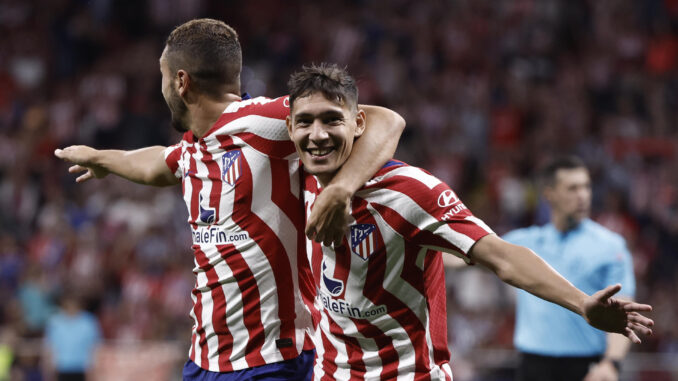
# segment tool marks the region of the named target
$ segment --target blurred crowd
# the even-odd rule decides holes
[[[4,347],[13,350],[15,375],[38,380],[43,366],[35,350],[24,356],[18,343],[42,338],[63,293],[77,294],[84,309],[97,318],[104,340],[176,340],[188,344],[192,261],[186,211],[178,188],[147,188],[112,177],[76,185],[65,164],[52,157],[55,148],[73,144],[123,149],[172,144],[180,138],[169,126],[169,112],[161,96],[158,59],[171,28],[194,17],[219,18],[237,29],[243,48],[243,92],[273,97],[285,94],[287,77],[305,63],[327,61],[346,65],[359,82],[361,103],[385,105],[399,112],[409,122],[395,157],[426,169],[450,184],[474,213],[499,232],[546,221],[548,213],[533,179],[540,165],[554,153],[577,153],[591,168],[594,194],[593,219],[624,236],[634,257],[638,300],[654,305],[655,334],[632,350],[676,355],[678,351],[678,252],[678,0],[429,0],[278,1],[160,0],[130,1],[96,0],[1,0],[0,7],[0,301],[0,380],[3,373]],[[473,369],[471,354],[479,348],[512,348],[513,293],[482,271],[448,272],[448,309],[453,368]]]

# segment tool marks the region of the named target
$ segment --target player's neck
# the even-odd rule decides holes
[[[576,228],[581,224],[581,220],[580,220],[568,215],[564,215],[552,214],[551,218],[551,222],[554,227],[559,231],[563,233],[570,231]]]
[[[333,179],[338,171],[338,170],[332,173],[317,174],[315,175],[322,189],[323,188],[324,188],[331,183]]]
[[[233,102],[241,100],[241,97],[232,93],[226,93],[222,99],[216,100],[206,97],[201,97],[192,104],[188,106],[190,118],[190,125],[189,127],[194,136],[199,138],[204,136],[222,115],[227,106]]]

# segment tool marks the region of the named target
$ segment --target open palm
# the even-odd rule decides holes
[[[604,331],[617,333],[625,335],[634,343],[640,343],[641,341],[637,334],[651,335],[654,322],[650,319],[640,314],[640,312],[653,310],[650,305],[643,304],[612,298],[612,296],[621,290],[621,285],[617,284],[605,288],[588,297],[584,304],[583,315],[589,324],[594,327]]]

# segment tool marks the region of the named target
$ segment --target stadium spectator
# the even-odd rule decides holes
[[[648,335],[653,322],[637,312],[651,310],[650,306],[627,302],[611,297],[621,288],[607,277],[593,289],[586,289],[590,296],[576,288],[527,248],[511,244],[499,239],[485,223],[475,217],[447,185],[421,169],[391,160],[351,198],[351,225],[341,245],[324,245],[314,242],[307,245],[308,282],[302,282],[302,293],[313,317],[317,356],[314,372],[315,379],[355,380],[372,378],[393,379],[399,378],[451,380],[450,356],[446,341],[444,274],[440,250],[456,255],[469,263],[475,262],[491,270],[503,281],[543,299],[560,305],[584,318],[579,320],[599,329],[622,334],[639,343],[636,333]],[[306,172],[304,192],[307,212],[312,209],[315,199],[343,166],[364,129],[366,115],[358,107],[358,91],[352,76],[335,65],[308,66],[292,76],[289,83],[290,105],[287,127]],[[556,379],[553,374],[541,375],[534,380]],[[532,315],[530,324],[545,317]]]
[[[200,380],[210,377],[221,379],[278,379],[283,375],[290,379],[305,379],[310,376],[313,352],[306,344],[306,331],[309,320],[298,293],[297,262],[299,235],[304,229],[303,204],[296,185],[299,181],[298,159],[284,127],[284,121],[289,112],[288,97],[243,99],[240,95],[241,50],[236,32],[223,22],[211,19],[196,19],[178,26],[169,36],[160,59],[163,95],[171,111],[173,128],[185,133],[181,142],[169,147],[155,146],[132,151],[96,150],[87,146],[71,146],[55,152],[56,156],[73,163],[70,172],[84,172],[75,180],[80,182],[113,174],[141,184],[164,186],[181,184],[188,210],[194,245],[196,282],[192,315],[195,321],[190,356],[183,370],[184,380]],[[351,158],[353,162],[324,193],[325,204],[316,206],[317,224],[310,216],[307,228],[311,237],[330,244],[343,232],[348,198],[394,151],[404,123],[395,112],[371,106],[370,135]]]
[[[92,366],[97,348],[101,341],[101,334],[99,324],[95,316],[84,310],[76,290],[67,290],[62,293],[59,312],[49,318],[45,331],[46,345],[49,367],[55,371],[57,381],[85,381],[89,370]]]
[[[504,236],[504,240],[531,248],[573,284],[588,294],[610,284],[622,284],[620,299],[633,300],[636,288],[631,256],[622,237],[589,219],[591,203],[591,183],[589,173],[582,160],[573,156],[555,157],[544,169],[542,174],[543,194],[550,207],[550,222],[546,225],[514,230]],[[621,364],[630,346],[630,340],[618,334],[603,332],[587,325],[568,311],[539,299],[523,291],[518,291],[514,342],[521,355],[517,373],[519,381],[556,380],[617,380]]]

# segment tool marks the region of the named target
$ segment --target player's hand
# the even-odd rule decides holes
[[[616,369],[613,364],[609,361],[601,361],[595,365],[590,368],[589,371],[583,380],[584,381],[618,381],[619,377],[618,373]]]
[[[69,168],[69,173],[76,173],[85,172],[75,179],[77,183],[83,182],[93,178],[102,178],[108,175],[108,171],[94,162],[97,150],[87,146],[70,146],[63,149],[56,149],[54,153],[57,158],[76,164]]]
[[[328,185],[318,196],[316,199],[307,222],[305,232],[308,238],[328,246],[334,243],[335,247],[341,245],[343,238],[347,231],[349,218],[349,204],[352,194],[340,186],[332,185]]]
[[[622,334],[629,338],[632,342],[637,344],[641,342],[637,334],[648,335],[652,334],[651,327],[655,324],[652,320],[640,314],[640,312],[653,310],[650,305],[643,304],[612,298],[612,296],[621,290],[621,284],[616,284],[599,291],[588,297],[584,303],[583,310],[583,316],[591,326],[609,332]]]

